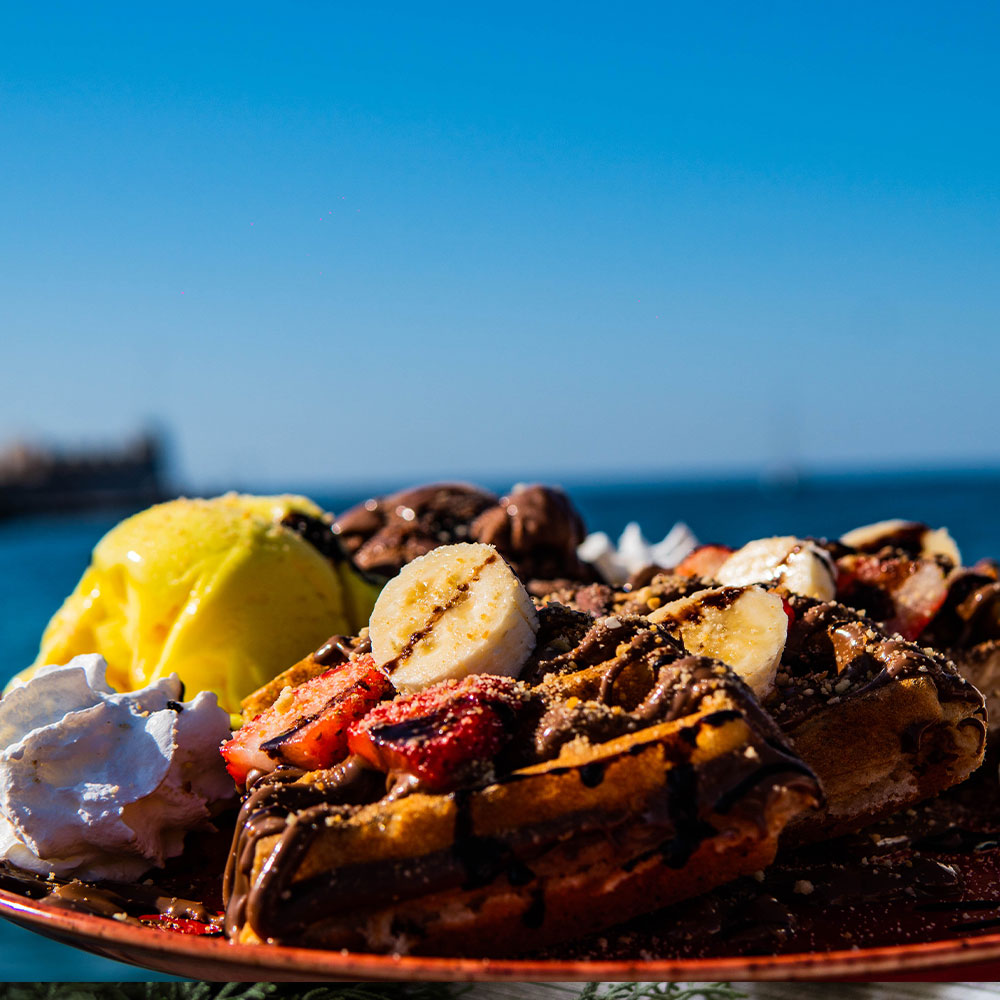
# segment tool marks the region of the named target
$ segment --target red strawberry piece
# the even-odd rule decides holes
[[[726,546],[718,545],[702,545],[695,549],[675,567],[674,573],[681,576],[690,577],[699,577],[711,580],[723,563],[727,560],[734,550]]]
[[[347,756],[347,727],[363,716],[384,697],[393,693],[392,685],[384,671],[377,667],[371,655],[365,655],[334,667],[294,688],[286,688],[272,706],[239,729],[221,748],[229,772],[239,786],[244,784],[250,770],[272,771],[280,762],[308,769],[326,768]]]
[[[886,628],[911,641],[916,639],[936,614],[947,596],[946,571],[934,560],[895,556],[881,558],[877,555],[850,555],[838,561],[838,566],[843,572],[838,578],[838,596],[844,603],[860,607],[882,621]]]
[[[521,686],[509,678],[481,674],[439,683],[421,692],[378,705],[363,719],[351,725],[348,735],[348,748],[383,771],[398,771],[416,776],[429,791],[442,792],[456,787],[490,762],[503,745],[523,698]]]
[[[780,595],[782,601],[783,609],[788,619],[789,626],[795,623],[796,613],[789,600],[784,595]]]

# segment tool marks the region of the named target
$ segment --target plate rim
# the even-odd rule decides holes
[[[0,916],[29,929],[56,938],[67,945],[107,955],[105,943],[121,953],[107,956],[147,968],[153,967],[127,955],[159,955],[231,970],[257,968],[264,980],[304,974],[343,980],[536,981],[624,981],[632,979],[694,981],[733,981],[862,978],[885,973],[905,974],[1000,960],[1000,933],[874,948],[772,955],[689,959],[583,960],[488,959],[382,955],[281,945],[235,944],[223,939],[189,935],[121,922],[105,916],[45,906],[39,901],[0,888]],[[159,965],[161,971],[169,972],[169,962]]]

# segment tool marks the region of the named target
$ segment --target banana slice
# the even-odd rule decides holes
[[[919,546],[919,555],[928,558],[943,556],[956,567],[962,566],[961,553],[956,543],[946,528],[932,529],[922,523],[895,519],[889,519],[854,529],[842,535],[840,541],[847,546],[864,551],[875,551],[884,545],[897,545],[904,548]]]
[[[726,587],[702,591],[663,606],[647,616],[649,621],[675,627],[686,650],[690,653],[718,659],[729,665],[761,699],[771,690],[787,636],[788,620],[781,597],[755,586],[742,587]]]
[[[461,543],[439,547],[409,563],[382,589],[369,622],[372,650],[376,663],[388,670],[395,686],[406,694],[443,680],[478,673],[517,676],[534,646],[538,621],[533,602],[524,587],[493,546],[479,543]]]
[[[812,542],[792,536],[781,536],[751,541],[738,550],[724,562],[715,575],[718,582],[731,586],[739,586],[758,583],[781,587],[791,592],[823,601],[832,601],[836,592],[836,570],[832,559],[827,552]]]

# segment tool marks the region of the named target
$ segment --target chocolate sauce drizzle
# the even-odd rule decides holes
[[[981,693],[961,675],[955,665],[943,654],[890,636],[876,623],[847,607],[792,595],[789,600],[796,617],[791,624],[778,678],[778,686],[765,701],[766,706],[784,731],[792,733],[804,720],[838,702],[845,696],[861,697],[902,679],[922,677],[933,683],[940,703],[963,703],[970,706],[970,714],[963,724],[980,730],[985,741],[985,708]]]

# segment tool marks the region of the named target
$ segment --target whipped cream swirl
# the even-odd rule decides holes
[[[99,655],[80,655],[63,666],[43,666],[27,682],[9,691],[0,702],[0,817],[0,857],[33,872],[95,880],[129,881],[181,852],[186,831],[209,824],[212,805],[234,795],[217,746],[229,735],[229,715],[218,706],[214,693],[202,692],[191,702],[181,702],[182,686],[175,674],[129,694],[116,693],[106,682],[107,663]]]

